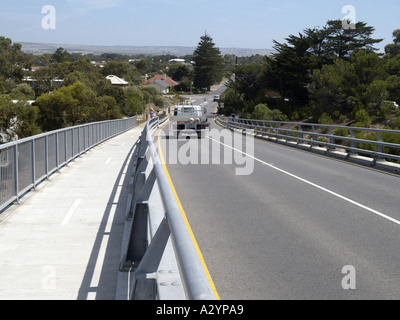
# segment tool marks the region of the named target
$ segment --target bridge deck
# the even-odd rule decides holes
[[[129,177],[127,173],[134,145],[144,128],[140,126],[98,146],[60,171],[0,216],[0,300],[70,300],[115,299],[124,225],[124,218]]]

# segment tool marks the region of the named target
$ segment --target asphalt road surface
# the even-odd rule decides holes
[[[203,141],[195,139],[177,141],[166,136],[162,138],[169,172],[220,297],[224,300],[327,299],[400,299],[400,177],[284,146],[260,140],[247,140],[242,135],[234,134],[224,140],[209,136]],[[197,144],[197,157],[199,164],[183,164]],[[168,163],[175,149],[169,147],[172,142],[177,144],[178,160],[177,164]],[[212,96],[207,96],[207,109],[213,113],[217,104],[212,101]],[[239,169],[248,168],[246,175],[237,175]],[[222,130],[211,121],[213,130]],[[203,97],[199,102],[204,103]]]

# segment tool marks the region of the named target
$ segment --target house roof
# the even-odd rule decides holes
[[[185,59],[172,59],[168,61],[171,63],[175,62],[178,63],[184,63],[185,61]]]
[[[107,79],[111,81],[112,85],[128,85],[129,83],[122,79],[114,75],[110,75],[106,77]]]
[[[168,85],[173,87],[179,85],[179,83],[175,81],[171,78],[167,76],[160,74],[162,75],[157,75],[154,77],[143,83],[145,84],[142,85],[147,85],[155,82],[156,81],[162,81],[168,84]]]
[[[152,83],[155,84],[156,84],[160,86],[161,87],[167,88],[171,86],[165,81],[161,80],[157,80]]]

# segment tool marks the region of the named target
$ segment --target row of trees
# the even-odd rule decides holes
[[[282,119],[282,115],[291,120],[307,120],[318,121],[322,116],[326,119],[337,120],[349,119],[354,121],[357,114],[364,112],[377,119],[387,119],[392,110],[393,105],[385,101],[400,101],[400,30],[393,32],[394,43],[387,46],[385,55],[378,55],[375,45],[383,40],[371,38],[375,29],[363,22],[357,23],[355,29],[344,30],[340,20],[332,20],[321,28],[306,29],[298,35],[290,35],[283,44],[275,41],[275,54],[265,57],[264,61],[233,67],[234,80],[230,82],[223,99],[226,108],[225,113],[240,113],[247,117],[267,115],[276,119]],[[271,113],[266,108],[277,111]]]
[[[19,91],[18,102],[15,101],[16,96],[12,94],[8,95],[4,94],[0,95],[0,126],[2,133],[6,135],[6,140],[9,141],[17,135],[20,138],[31,136],[40,133],[92,122],[116,119],[132,116],[144,113],[146,106],[163,107],[163,102],[159,95],[158,91],[152,87],[129,87],[118,90],[112,88],[117,97],[110,95],[97,95],[96,91],[82,82],[78,80],[72,84],[64,86],[49,93],[45,93],[39,96],[33,105],[28,101],[26,96],[23,97],[20,89],[27,89],[33,90],[25,85],[19,85],[15,91]],[[119,99],[120,104],[116,103]]]
[[[23,53],[19,44],[12,44],[12,40],[1,37],[0,42],[0,129],[4,140],[8,141],[17,136],[21,138],[33,135],[38,133],[86,123],[128,117],[144,113],[146,108],[162,107],[164,104],[158,91],[152,87],[145,87],[131,86],[124,88],[113,86],[105,76],[114,71],[124,70],[122,62],[114,61],[106,65],[104,69],[97,68],[87,59],[80,59],[75,55],[71,55],[60,47],[48,60],[44,59],[47,55],[38,57]],[[48,61],[35,71],[29,71],[34,63],[40,61]],[[33,86],[27,84],[23,78],[32,80]],[[61,78],[62,82],[54,81]]]
[[[91,122],[128,117],[143,113],[152,108],[160,108],[164,106],[164,102],[156,89],[148,86],[140,86],[144,79],[145,74],[151,75],[167,71],[176,80],[181,82],[180,88],[188,91],[194,84],[199,90],[208,89],[215,83],[221,81],[223,70],[223,60],[211,37],[205,34],[193,55],[187,58],[195,62],[195,66],[173,65],[169,68],[169,60],[177,57],[169,55],[150,57],[141,56],[137,57],[113,54],[86,57],[79,54],[72,54],[60,47],[52,54],[35,55],[23,53],[21,45],[12,43],[9,39],[0,36],[0,130],[8,141],[16,135],[21,138],[42,132]],[[127,88],[115,87],[105,78],[110,74],[126,79],[130,84]],[[101,61],[108,60],[102,69],[90,62],[93,60]],[[31,71],[32,66],[41,66],[37,70]],[[33,86],[28,85],[26,79],[30,79]],[[34,105],[29,100],[35,100]]]
[[[181,84],[176,89],[180,91],[189,91],[191,87],[199,91],[210,88],[213,84],[221,81],[225,71],[224,66],[230,65],[233,56],[227,55],[222,58],[221,53],[209,35],[205,34],[201,39],[200,43],[192,55],[187,55],[181,58],[189,63],[183,64],[170,64],[169,60],[178,58],[177,56],[168,54],[164,55],[148,56],[141,55],[133,56],[114,54],[105,54],[98,56],[92,55],[85,57],[78,54],[71,54],[62,48],[57,49],[54,54],[44,54],[34,59],[39,65],[50,66],[55,63],[61,64],[66,63],[70,63],[75,66],[85,60],[108,61],[100,73],[106,76],[112,74],[125,79],[132,85],[140,85],[143,81],[143,79],[146,74],[150,77],[160,72],[166,73]],[[194,61],[194,65],[189,64]]]
[[[181,86],[184,90],[193,87],[200,91],[204,88],[209,89],[213,84],[221,81],[227,66],[231,65],[234,57],[227,55],[223,57],[210,36],[205,33],[193,55],[181,56],[185,61],[190,62],[194,61],[194,67],[190,64],[182,65],[171,65],[168,61],[179,57],[172,55],[165,55],[149,56],[139,55],[133,56],[117,54],[90,55],[72,54],[59,47],[53,54],[45,53],[38,56],[23,53],[20,44],[13,44],[10,39],[0,37],[0,93],[8,93],[20,83],[24,76],[33,76],[32,72],[27,74],[24,70],[28,70],[33,66],[43,67],[34,73],[35,78],[38,82],[35,91],[36,96],[52,90],[51,81],[55,78],[63,79],[74,71],[93,74],[97,73],[97,77],[102,76],[114,75],[123,78],[133,86],[140,86],[146,74],[150,77],[158,73],[166,73],[178,82],[182,82]],[[96,69],[89,61],[107,62],[101,70]]]

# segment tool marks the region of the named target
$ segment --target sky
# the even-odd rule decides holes
[[[392,32],[396,29],[400,29],[400,0],[345,0],[300,0],[143,0],[0,0],[0,35],[9,38],[14,42],[24,42],[113,46],[183,46],[196,47],[205,32],[211,36],[218,47],[229,48],[273,49],[273,40],[283,43],[289,34],[297,34],[306,28],[321,27],[329,20],[344,19],[348,12],[341,13],[344,6],[350,5],[354,8],[356,22],[362,21],[376,28],[373,37],[386,39],[377,46],[382,52],[385,45],[393,42]],[[42,11],[45,6],[53,6],[55,14],[49,11]]]

